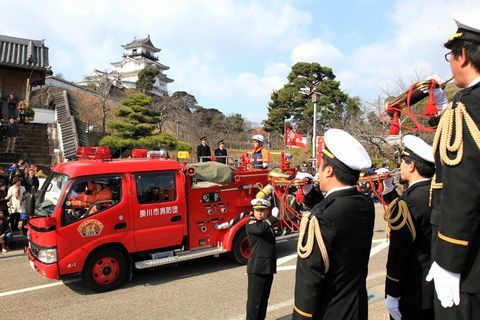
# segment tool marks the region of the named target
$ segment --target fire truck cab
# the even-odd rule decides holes
[[[105,291],[115,289],[123,283],[135,268],[140,269],[160,266],[203,257],[229,253],[233,259],[240,263],[246,263],[250,255],[250,244],[245,231],[245,225],[249,218],[242,219],[230,228],[219,230],[218,225],[239,216],[243,212],[250,212],[250,202],[259,190],[268,183],[268,170],[249,170],[244,166],[234,168],[212,161],[211,166],[231,173],[227,183],[221,184],[209,181],[199,181],[194,167],[171,160],[150,158],[113,159],[83,159],[56,165],[39,191],[37,198],[30,200],[27,254],[31,267],[47,278],[57,279],[72,275],[81,275],[86,283],[95,291]],[[293,174],[295,169],[283,168]]]

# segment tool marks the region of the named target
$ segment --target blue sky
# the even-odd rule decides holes
[[[3,15],[0,21],[0,34],[35,39],[44,39],[50,50],[50,63],[55,73],[61,73],[67,80],[78,81],[96,68],[103,70],[111,68],[110,63],[120,61],[123,51],[120,45],[150,34],[153,43],[162,49],[158,56],[160,62],[170,67],[166,74],[175,80],[168,88],[171,93],[181,90],[191,92],[202,106],[216,108],[226,114],[239,113],[252,121],[259,122],[266,118],[271,91],[282,87],[293,64],[299,61],[317,62],[332,68],[343,89],[352,96],[358,96],[367,101],[394,89],[398,79],[410,79],[416,74],[427,76],[434,73],[445,79],[450,77],[449,67],[442,56],[447,52],[441,45],[457,29],[451,16],[454,12],[478,10],[478,1],[466,0],[415,0],[393,1],[368,0],[230,1],[216,0],[138,1],[71,1],[49,0],[42,1],[0,0]]]

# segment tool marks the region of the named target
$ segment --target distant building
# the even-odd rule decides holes
[[[19,99],[26,99],[27,83],[29,78],[31,86],[44,84],[45,76],[51,72],[49,64],[48,49],[44,44],[44,40],[33,40],[1,35],[0,36],[0,104],[6,104],[7,97],[13,93]],[[6,107],[1,109],[5,111]]]
[[[128,88],[136,88],[136,82],[138,79],[138,73],[146,67],[148,66],[157,68],[160,72],[156,79],[151,93],[160,96],[164,96],[168,95],[167,84],[173,82],[174,80],[167,77],[163,72],[170,68],[158,62],[158,58],[154,55],[162,50],[153,45],[149,36],[147,38],[137,39],[127,44],[121,46],[126,50],[121,61],[112,63],[111,64],[114,68],[112,75],[114,74],[118,75],[122,86]],[[86,86],[93,83],[97,82],[100,76],[101,71],[95,70],[92,74],[86,77],[83,81],[78,83],[78,85]]]

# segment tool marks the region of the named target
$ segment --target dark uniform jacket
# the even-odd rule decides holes
[[[295,292],[295,303],[293,319],[368,319],[368,303],[366,285],[367,271],[372,239],[375,215],[373,203],[371,199],[359,193],[355,188],[345,190],[339,190],[330,194],[313,208],[312,212],[319,221],[321,232],[329,255],[330,267],[326,275],[319,247],[315,242],[313,251],[309,257],[304,259],[298,257],[297,264]]]
[[[436,261],[442,268],[455,273],[461,273],[460,292],[480,294],[480,160],[480,151],[468,130],[464,120],[463,122],[463,159],[457,166],[449,166],[440,161],[439,150],[435,150],[436,176],[436,183],[443,183],[443,189],[433,189],[433,208],[431,217],[432,229],[432,261]],[[454,98],[453,107],[457,106],[457,101],[462,102],[478,128],[480,124],[480,82],[473,86],[460,91]],[[455,137],[455,130],[453,130],[452,142]],[[448,152],[450,158],[455,156]]]
[[[209,146],[200,144],[200,145],[197,146],[197,156],[198,162],[205,162],[210,161],[211,151]],[[209,157],[207,158],[201,158],[203,157]]]
[[[404,195],[399,197],[399,201],[404,200],[407,204],[416,232],[416,238],[412,241],[412,235],[406,224],[400,230],[390,230],[390,243],[387,264],[387,275],[385,293],[393,297],[401,297],[400,302],[400,309],[402,316],[413,319],[421,319],[420,313],[422,309],[428,309],[433,308],[433,282],[427,282],[425,280],[431,265],[430,257],[431,235],[431,230],[430,217],[431,209],[429,205],[429,192],[431,181],[430,179],[413,184],[407,189]],[[391,218],[397,216],[399,206],[397,205],[395,210],[391,213]]]
[[[227,154],[227,150],[226,149],[222,149],[218,148],[214,150],[214,153],[215,157],[221,157],[216,159],[217,162],[226,164],[227,162],[227,157],[226,159]]]
[[[18,134],[18,125],[16,123],[10,124],[12,123],[8,123],[6,131],[6,136],[9,137],[16,137]]]
[[[254,217],[246,226],[246,231],[251,241],[252,255],[248,262],[247,269],[247,273],[252,273],[269,275],[276,273],[276,262],[277,258],[276,253],[276,242],[273,228],[272,227],[277,220],[275,217],[271,216],[264,220],[256,220]]]

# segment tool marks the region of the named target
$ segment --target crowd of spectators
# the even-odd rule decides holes
[[[28,164],[21,158],[17,163],[13,163],[8,169],[0,168],[0,244],[2,252],[7,252],[10,248],[14,232],[20,232],[26,235],[26,224],[27,216],[25,210],[27,195],[33,192],[37,193],[39,188],[39,179],[37,175],[42,174],[35,165]]]

